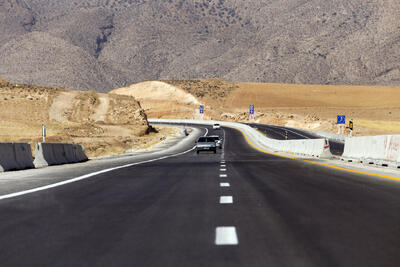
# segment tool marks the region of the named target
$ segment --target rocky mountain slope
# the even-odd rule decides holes
[[[334,84],[363,84],[400,85],[400,2],[396,0],[278,0],[269,1],[249,0],[88,0],[80,1],[58,0],[0,0],[0,75],[12,81],[80,89],[94,89],[102,92],[141,81],[218,77],[234,81]]]

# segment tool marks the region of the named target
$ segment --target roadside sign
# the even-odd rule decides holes
[[[255,106],[254,105],[250,105],[249,108],[250,114],[252,114],[253,115],[255,110]]]
[[[345,124],[346,118],[346,116],[344,115],[337,115],[337,124]]]
[[[43,142],[45,142],[46,134],[46,126],[44,125],[42,125],[42,134]]]
[[[202,105],[201,104],[199,110],[201,115],[202,114],[204,113],[204,106]]]
[[[352,135],[353,129],[353,119],[350,119],[349,122],[349,127],[348,127],[350,131],[349,135],[352,136],[353,134]]]

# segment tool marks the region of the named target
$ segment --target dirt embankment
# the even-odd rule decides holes
[[[142,105],[146,108],[146,112],[150,117],[161,118],[171,118],[210,119],[247,122],[251,120],[248,113],[250,104],[255,105],[254,122],[301,128],[311,130],[322,130],[337,133],[336,116],[342,114],[354,120],[355,135],[400,134],[400,87],[380,86],[347,86],[325,85],[303,85],[256,83],[232,83],[219,79],[198,80],[185,80],[139,83],[127,88],[115,90],[111,93],[124,94],[138,97],[137,91],[145,92],[145,97],[140,98]],[[171,87],[178,91],[183,90],[186,94],[185,98],[177,94],[163,94],[164,88]],[[181,100],[194,96],[198,102],[187,103]],[[205,105],[205,114],[200,116],[198,103]],[[148,83],[159,89],[146,90]],[[166,96],[160,99],[160,95]]]
[[[120,154],[132,148],[132,139],[135,138],[135,148],[142,148],[164,139],[166,135],[175,134],[176,130],[168,128],[160,128],[160,133],[151,130],[148,124],[146,115],[139,102],[129,96],[103,94],[92,91],[76,91],[61,89],[9,83],[4,80],[0,79],[0,142],[28,142],[32,144],[41,141],[41,125],[47,125],[47,142],[67,142],[83,144],[89,157],[116,154]]]
[[[147,115],[152,118],[179,118],[194,119],[209,118],[219,113],[219,108],[224,104],[227,97],[231,92],[238,88],[236,85],[225,81],[221,79],[197,79],[195,80],[156,81],[143,82],[111,91],[109,94],[129,95],[138,99],[145,110]],[[204,105],[206,112],[204,116],[199,115],[199,105]]]
[[[108,93],[111,95],[119,95],[132,96],[139,101],[149,117],[183,117],[188,116],[191,118],[194,114],[194,107],[199,105],[200,103],[196,97],[181,88],[163,82],[155,81],[149,81],[114,90]]]

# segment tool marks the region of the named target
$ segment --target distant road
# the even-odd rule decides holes
[[[216,154],[189,152],[185,154],[99,174],[85,180],[38,192],[0,201],[0,266],[284,266],[342,266],[389,266],[398,267],[400,262],[400,184],[372,177],[350,173],[262,153],[249,146],[240,132],[227,128],[216,131],[207,126],[209,135],[218,134],[225,138],[224,148]],[[33,182],[35,176],[20,177],[21,181]],[[61,173],[66,169],[62,166],[55,168]],[[189,149],[194,145],[189,143],[185,149]]]
[[[288,134],[288,139],[312,139],[323,138],[312,133],[298,129],[287,127],[278,126],[252,123],[247,124],[258,129],[268,137],[275,139],[281,140],[285,140],[285,130]],[[342,156],[344,149],[344,144],[333,140],[329,140],[330,144],[330,149],[332,154],[338,156]]]

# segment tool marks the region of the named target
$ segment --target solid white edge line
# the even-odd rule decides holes
[[[233,197],[231,196],[221,196],[220,199],[219,203],[222,204],[232,204],[233,202]]]
[[[232,226],[219,226],[221,227],[216,227],[215,238],[215,244],[218,245],[238,245],[238,239],[236,231],[236,227]]]
[[[97,175],[105,173],[124,168],[126,168],[141,164],[148,163],[165,159],[185,154],[195,149],[195,147],[192,148],[186,151],[171,155],[165,156],[158,158],[130,164],[120,166],[112,168],[110,168],[95,172],[80,176],[60,182],[39,187],[18,192],[2,195],[0,195],[0,200],[2,200],[16,197],[45,190],[80,181]],[[206,128],[205,127],[206,131],[205,137],[208,133],[208,129]]]
[[[230,183],[220,183],[220,187],[230,187]]]

